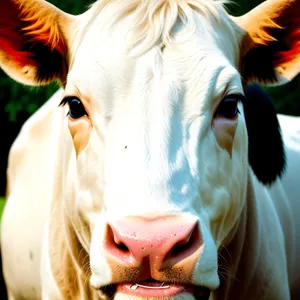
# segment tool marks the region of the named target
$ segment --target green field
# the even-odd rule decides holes
[[[2,213],[5,203],[5,199],[1,197],[0,198],[0,219],[1,221]]]

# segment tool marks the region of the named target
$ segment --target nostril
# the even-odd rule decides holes
[[[189,248],[189,247],[192,243],[193,237],[191,236],[179,242],[175,245],[171,252],[172,256],[175,256],[181,253],[188,248]]]
[[[122,242],[120,243],[115,242],[116,247],[120,250],[124,252],[129,252],[129,248],[123,243]]]
[[[189,236],[179,241],[175,244],[171,250],[171,255],[174,256],[175,256],[183,252],[188,246],[190,242],[191,236]]]
[[[107,226],[106,243],[106,248],[111,251],[116,251],[120,254],[123,253],[127,253],[130,251],[129,249],[124,242],[121,241],[118,236],[114,231],[112,227],[108,224]]]
[[[197,250],[201,243],[200,235],[198,225],[197,223],[191,231],[190,234],[175,244],[170,253],[170,256],[174,258],[178,256],[182,256],[183,254],[190,255],[195,251]]]
[[[172,249],[171,253],[171,257],[172,255],[173,257],[178,255],[183,252],[186,247],[186,244],[178,244]]]

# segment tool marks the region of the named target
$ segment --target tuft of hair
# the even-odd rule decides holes
[[[198,13],[210,20],[219,22],[223,16],[227,14],[224,5],[229,0],[159,0],[155,1],[149,0],[131,0],[127,1],[119,0],[103,0],[94,4],[91,9],[93,14],[96,15],[106,6],[113,3],[118,7],[118,12],[111,20],[111,25],[115,24],[122,19],[130,15],[133,17],[133,27],[129,30],[132,34],[129,43],[129,52],[134,50],[139,55],[143,54],[156,45],[169,45],[172,39],[172,32],[175,25],[178,21],[183,23],[183,25],[193,30],[196,26],[196,17]]]

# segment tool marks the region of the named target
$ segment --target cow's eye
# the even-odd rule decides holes
[[[67,101],[69,105],[69,116],[73,119],[78,119],[85,115],[87,115],[87,113],[81,101],[76,97],[69,97],[67,100]]]
[[[235,95],[231,95],[233,96],[229,96],[225,97],[219,105],[216,112],[215,113],[215,117],[217,117],[217,116],[229,119],[232,119],[236,117],[239,111],[238,108],[239,96]]]

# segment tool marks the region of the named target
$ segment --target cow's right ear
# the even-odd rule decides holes
[[[248,155],[249,163],[254,173],[260,182],[266,185],[272,184],[276,179],[276,178],[281,176],[285,167],[285,157],[284,144],[282,139],[280,125],[272,101],[267,93],[257,84],[250,84],[245,91],[246,96],[243,105],[245,118],[248,134]]]
[[[18,82],[29,85],[37,85],[46,84],[54,80],[60,80],[64,82],[66,77],[68,52],[67,42],[65,38],[69,28],[75,18],[61,11],[46,1],[38,0],[1,0],[0,5],[0,66],[8,75]]]
[[[254,81],[266,84],[276,84],[284,82],[293,78],[300,72],[300,0],[267,0],[262,3],[244,15],[233,19],[241,29],[241,45],[240,50],[241,66],[241,75],[246,82],[250,82]]]

